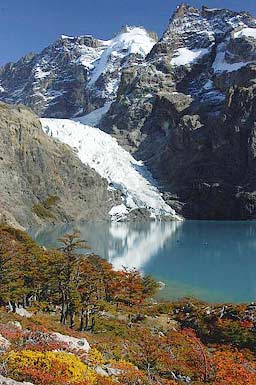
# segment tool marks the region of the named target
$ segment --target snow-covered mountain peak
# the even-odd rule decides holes
[[[244,36],[248,37],[249,32],[253,37],[256,26],[256,21],[253,16],[245,12],[235,12],[225,9],[203,7],[201,10],[186,4],[181,4],[175,11],[165,32],[160,40],[154,47],[150,56],[150,60],[158,60],[167,56],[170,63],[174,66],[186,66],[190,67],[197,63],[206,64],[210,64],[217,51],[217,57],[220,48],[226,56],[224,64],[220,66],[224,70],[230,59],[232,62],[244,63],[246,65],[254,60],[253,55],[248,58],[244,56],[244,61],[232,51],[239,51],[239,47],[235,47],[230,42],[234,37],[234,32],[242,30],[246,30],[244,34],[240,35],[240,37]],[[227,68],[231,71],[242,67],[244,64]]]
[[[28,56],[11,65],[7,65],[0,69],[0,81],[1,85],[0,94],[1,100],[11,103],[22,103],[30,107],[41,116],[61,118],[83,115],[102,107],[107,102],[114,101],[120,81],[122,69],[127,66],[141,62],[152,48],[156,41],[153,35],[141,27],[126,27],[111,40],[100,40],[90,35],[74,36],[61,35],[57,40],[47,47],[40,53],[32,56]]]
[[[111,76],[114,72],[118,75],[116,69],[128,65],[132,64],[134,59],[135,64],[141,59],[143,60],[150,51],[156,42],[143,27],[131,27],[127,26],[111,40],[104,42],[105,48],[99,60],[96,64],[94,70],[91,74],[89,83],[90,87],[96,83],[100,76],[107,74]],[[109,83],[105,90],[108,97],[115,95],[120,81],[120,76],[118,76]]]
[[[121,31],[111,42],[112,42],[113,47],[120,49],[124,49],[128,50],[130,54],[140,54],[144,57],[148,54],[156,42],[156,38],[155,34],[148,32],[144,27],[132,26],[125,26]]]
[[[187,4],[188,3],[181,3],[181,4],[177,6],[173,14],[172,19],[173,20],[177,18],[181,18],[184,17],[189,14],[200,14],[200,13],[199,9],[196,8]]]

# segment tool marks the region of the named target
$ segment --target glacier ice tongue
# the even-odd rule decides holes
[[[150,173],[142,162],[134,159],[131,154],[122,148],[113,137],[97,128],[86,125],[67,119],[47,119],[45,118],[41,120],[43,130],[49,135],[72,147],[77,150],[78,156],[83,163],[94,169],[103,177],[108,181],[110,187],[122,191],[122,204],[111,209],[110,214],[113,220],[117,221],[125,218],[130,211],[137,209],[147,209],[151,214],[151,218],[159,218],[166,216],[179,219],[174,210],[165,203]]]

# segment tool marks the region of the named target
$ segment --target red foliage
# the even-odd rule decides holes
[[[216,352],[213,357],[212,361],[215,372],[215,380],[214,385],[256,385],[256,366],[254,362],[248,362],[242,353],[232,352]]]
[[[60,374],[56,375],[56,373],[42,372],[42,370],[41,369],[31,368],[24,368],[23,371],[23,378],[28,381],[34,380],[32,381],[37,385],[51,385],[64,384],[66,383],[66,379],[64,375],[60,375]]]
[[[7,325],[0,325],[0,334],[3,334],[1,335],[12,343],[14,343],[19,341],[22,339],[27,337],[29,333],[28,331],[23,331],[15,327]]]

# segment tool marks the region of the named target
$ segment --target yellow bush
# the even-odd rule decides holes
[[[104,364],[106,361],[103,356],[102,353],[95,348],[91,348],[88,354],[87,360],[88,358],[88,364],[93,367],[95,366]]]
[[[40,371],[44,374],[53,373],[56,377],[56,383],[58,383],[57,376],[65,376],[66,381],[71,383],[84,381],[88,376],[92,381],[92,377],[86,365],[76,356],[72,354],[64,352],[42,352],[26,350],[24,350],[17,352],[13,351],[5,355],[5,358],[10,374],[16,378],[20,379],[24,373],[33,373],[33,369]]]

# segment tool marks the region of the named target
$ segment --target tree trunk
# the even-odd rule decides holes
[[[95,330],[95,317],[92,317],[91,330],[93,333]]]
[[[85,329],[83,330],[88,331],[89,329],[89,313],[87,309],[85,312]]]
[[[80,324],[79,331],[83,331],[84,329],[84,309],[81,310],[80,320]]]
[[[74,327],[75,321],[75,317],[74,313],[71,313],[70,316],[70,328],[73,329]]]
[[[12,308],[12,312],[15,313],[16,313],[17,306],[15,302],[13,301],[10,302]]]

